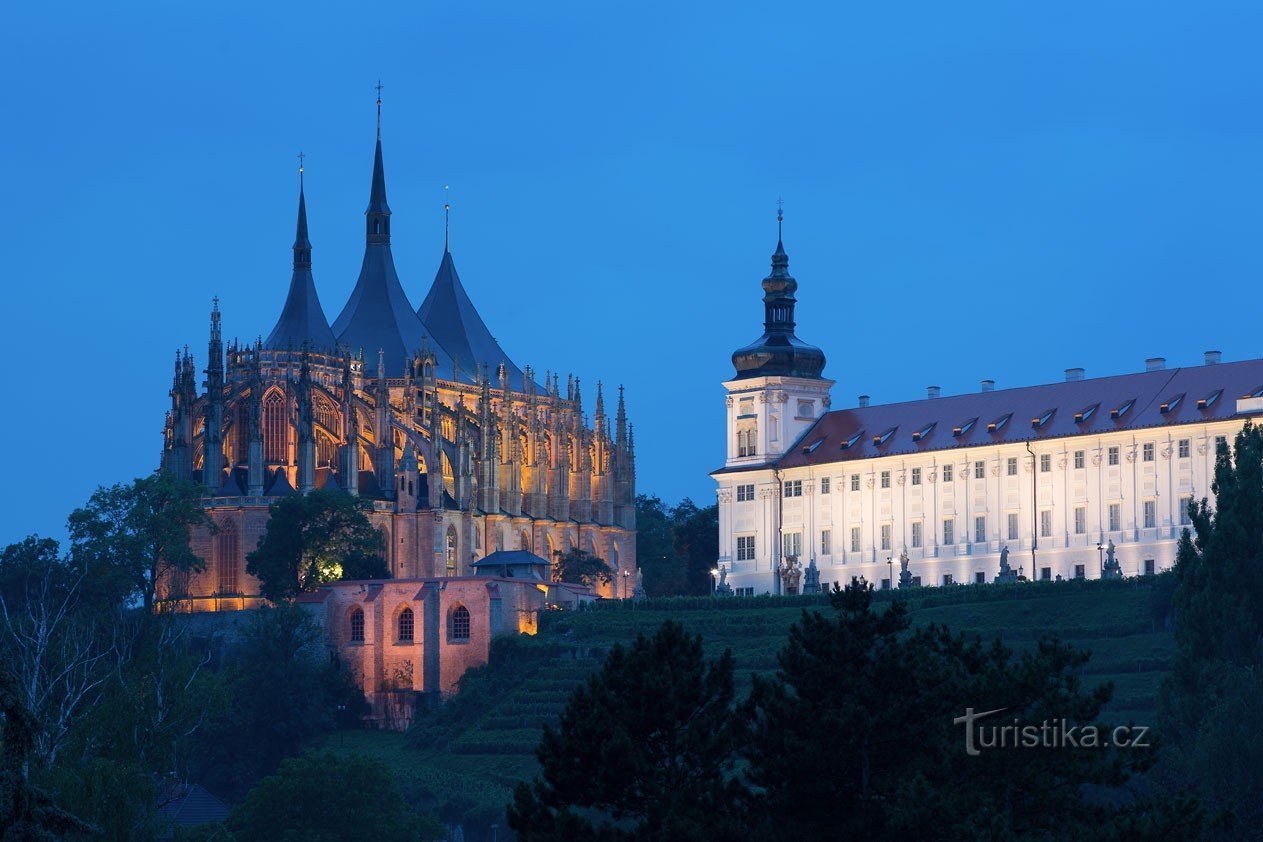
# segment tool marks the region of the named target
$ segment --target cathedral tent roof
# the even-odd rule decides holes
[[[307,346],[312,348],[332,351],[335,347],[335,339],[317,295],[311,270],[311,246],[308,236],[304,191],[300,187],[300,196],[296,237],[294,245],[294,266],[288,294],[280,317],[264,343],[264,347],[274,351]]]
[[[370,202],[367,212],[366,246],[360,275],[348,301],[332,326],[337,342],[355,351],[362,349],[370,359],[379,350],[384,351],[387,376],[401,377],[413,354],[427,347],[437,358],[439,376],[451,376],[452,361],[438,342],[432,338],[408,300],[394,266],[389,237],[390,212],[386,202],[380,137],[377,142]]]
[[[464,370],[476,373],[476,364],[485,363],[493,373],[502,362],[506,366],[513,388],[524,389],[524,376],[522,370],[509,358],[488,329],[461,283],[450,252],[446,249],[433,283],[418,312],[421,321],[449,355],[457,359]]]
[[[831,411],[821,417],[777,463],[780,468],[843,462],[890,455],[1062,438],[1127,430],[1174,428],[1187,424],[1227,420],[1263,410],[1263,359],[1239,362],[1154,370],[1138,373]],[[725,473],[746,468],[721,469]]]

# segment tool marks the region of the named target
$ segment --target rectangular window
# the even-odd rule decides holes
[[[850,477],[850,490],[857,493],[860,489],[860,474],[852,474]]]
[[[1191,519],[1189,511],[1189,507],[1192,502],[1193,498],[1185,496],[1179,499],[1179,507],[1180,511],[1179,520],[1180,525],[1186,526],[1191,524]]]
[[[1051,567],[1042,567],[1040,573],[1040,580],[1045,581],[1050,581],[1052,577],[1051,571]]]
[[[985,461],[975,461],[974,466],[974,475],[975,479],[985,479]]]
[[[1074,577],[1077,579],[1085,579],[1085,565],[1081,564],[1076,564],[1074,567]]]
[[[912,576],[912,587],[920,588],[922,584],[921,578],[918,574],[917,576]]]
[[[881,550],[888,551],[891,549],[892,539],[892,524],[881,524],[880,532]]]
[[[784,497],[789,498],[798,497],[802,496],[802,480],[785,481],[783,485],[784,491]]]
[[[825,495],[830,494],[831,490],[831,482],[829,477],[824,477],[820,479],[820,494]]]
[[[1007,530],[1008,540],[1019,540],[1018,517],[1018,513],[1007,513]]]
[[[911,525],[911,544],[913,548],[921,548],[923,540],[922,535],[923,527],[923,523],[919,521],[914,521]]]
[[[1040,473],[1047,473],[1051,472],[1051,454],[1040,454]]]
[[[1144,565],[1144,575],[1155,575],[1155,559],[1145,559],[1143,563]]]
[[[1075,534],[1081,535],[1086,533],[1086,507],[1075,507],[1074,514],[1074,528]]]
[[[953,464],[944,464],[942,467],[942,475],[944,484],[953,482]]]
[[[943,520],[943,545],[950,545],[954,544],[954,520],[950,519]]]
[[[942,582],[943,586],[949,586],[954,584],[953,578],[952,574],[943,574],[942,578]]]
[[[861,551],[861,546],[862,538],[861,527],[856,526],[851,528],[850,537],[850,551],[853,553],[857,553]]]
[[[1121,504],[1115,503],[1109,504],[1108,515],[1109,531],[1114,532],[1121,530]]]
[[[976,571],[974,576],[974,580],[975,584],[985,584],[986,580],[986,575],[984,571]]]
[[[754,500],[754,485],[752,484],[737,485],[737,502],[748,502]]]
[[[1190,439],[1180,439],[1178,442],[1178,458],[1189,458],[1190,454]]]
[[[919,467],[915,467],[911,469],[911,485],[916,486],[921,485],[922,479],[922,469]]]
[[[757,455],[757,428],[753,426],[737,430],[738,457],[751,457]]]
[[[1142,452],[1142,458],[1144,462],[1154,462],[1155,444],[1151,442],[1143,443]]]
[[[1107,451],[1107,461],[1109,466],[1116,466],[1119,464],[1120,450],[1119,446],[1110,446]]]
[[[1227,446],[1226,436],[1219,435],[1215,437],[1215,444],[1216,452],[1218,452],[1219,448]]]
[[[1009,457],[1006,461],[1006,472],[1007,476],[1016,476],[1018,473],[1018,459],[1015,457]]]
[[[974,523],[974,543],[985,543],[986,539],[986,516],[976,516]]]
[[[737,536],[737,561],[751,561],[755,559],[755,536]]]
[[[1077,471],[1083,469],[1085,465],[1085,452],[1082,450],[1078,450],[1074,452],[1074,467]]]
[[[821,554],[825,556],[831,555],[831,530],[821,530]]]
[[[1152,500],[1147,500],[1143,502],[1143,520],[1144,528],[1154,528],[1156,525],[1156,501]]]
[[[1045,509],[1040,511],[1040,537],[1051,537],[1052,533],[1052,510]]]
[[[891,590],[891,580],[888,578],[881,578],[881,590]]]
[[[891,475],[889,470],[883,470],[880,474],[880,487],[883,489],[890,489]]]
[[[787,557],[793,556],[794,557],[801,555],[801,533],[797,532],[792,532],[783,534],[783,554]]]

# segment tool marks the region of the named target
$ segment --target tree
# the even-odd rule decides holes
[[[519,783],[508,811],[508,822],[522,840],[617,839],[689,840],[746,838],[737,819],[743,793],[730,774],[735,751],[733,661],[730,651],[710,662],[703,657],[700,637],[687,635],[679,624],[667,622],[650,639],[640,634],[630,648],[615,645],[600,670],[572,695],[557,729],[547,726],[537,752],[542,774],[531,784]]]
[[[1172,671],[1159,694],[1159,719],[1168,742],[1176,789],[1200,788],[1211,805],[1234,813],[1238,830],[1263,826],[1263,745],[1258,728],[1263,702],[1263,533],[1263,427],[1247,422],[1235,439],[1231,453],[1225,443],[1218,448],[1212,490],[1215,496],[1214,510],[1206,498],[1189,504],[1193,530],[1184,529],[1177,549],[1173,607],[1176,645]]]
[[[291,599],[299,593],[317,589],[321,584],[342,579],[384,578],[390,575],[382,556],[384,549],[382,535],[367,518],[372,503],[339,490],[322,488],[305,495],[292,493],[270,505],[266,531],[257,549],[247,555],[247,572],[259,578],[262,595],[273,601]]]
[[[157,587],[174,572],[199,572],[205,569],[205,562],[190,549],[191,529],[202,527],[213,533],[216,526],[202,506],[203,487],[160,471],[128,483],[98,488],[84,507],[74,510],[68,520],[72,561],[96,583],[109,582],[121,599],[129,599],[139,595],[147,613],[152,611]]]
[[[604,559],[577,548],[572,548],[564,553],[556,552],[556,575],[558,581],[574,584],[582,584],[589,587],[594,587],[598,584],[609,584],[612,579],[613,573],[609,565]]]
[[[675,522],[673,544],[677,556],[684,558],[685,578],[685,593],[697,595],[706,595],[712,587],[711,571],[716,565],[719,554],[718,534],[719,529],[717,504],[699,509],[687,497],[674,512]]]
[[[232,833],[242,840],[261,840],[327,842],[361,838],[384,842],[445,839],[445,829],[436,821],[417,815],[409,809],[392,776],[381,761],[365,757],[325,754],[285,760],[275,774],[264,779],[230,815],[227,824]]]
[[[39,764],[53,764],[75,718],[96,703],[103,686],[120,661],[119,640],[122,629],[119,617],[105,617],[80,605],[85,572],[71,567],[60,556],[56,542],[31,537],[6,548],[0,556],[0,639],[17,682],[12,691],[20,695],[21,705],[40,725],[32,735],[32,754]]]
[[[1142,817],[1169,831],[1197,822],[1197,811],[1163,810],[1145,802],[1114,808],[1085,799],[1084,786],[1119,787],[1153,761],[1152,750],[1050,747],[997,748],[972,755],[966,749],[966,734],[956,719],[970,709],[1003,711],[996,724],[1040,728],[1045,721],[1079,727],[1092,725],[1113,691],[1107,684],[1085,692],[1078,675],[1090,655],[1049,637],[1018,658],[997,640],[989,646],[936,625],[912,631],[903,602],[894,602],[882,613],[872,610],[870,587],[855,585],[832,593],[833,616],[805,610],[778,658],[779,670],[771,679],[757,677],[741,718],[752,724],[745,750],[748,780],[758,793],[750,823],[768,838],[998,838],[1120,834]]]
[[[671,511],[659,497],[641,494],[636,496],[637,563],[643,574],[645,588],[649,596],[666,596],[684,592],[685,582],[684,565],[674,551],[674,524]]]
[[[341,709],[352,722],[364,711],[364,696],[342,669],[325,655],[320,627],[304,608],[288,602],[256,611],[237,646],[229,653],[223,677],[231,702],[221,716],[212,719],[195,735],[193,776],[218,793],[230,798],[240,797],[263,776],[274,773],[284,758],[294,755],[311,737],[335,727]]]
[[[0,753],[0,830],[5,840],[60,840],[72,833],[85,834],[94,833],[96,829],[59,807],[47,793],[31,784],[30,777],[31,760],[40,726],[34,714],[25,704],[20,679],[0,652],[0,714],[3,724],[0,728],[0,743],[3,747]]]

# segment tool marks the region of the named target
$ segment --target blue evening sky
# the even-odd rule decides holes
[[[246,340],[270,331],[287,291],[296,200],[296,153],[305,151],[315,280],[329,320],[338,315],[358,273],[371,166],[375,80],[383,79],[385,152],[397,267],[414,304],[419,304],[441,259],[443,185],[451,184],[454,258],[467,288],[493,332],[518,363],[579,374],[590,410],[597,380],[625,384],[637,438],[640,491],[713,502],[708,470],[721,463],[728,355],[761,333],[760,285],[775,243],[775,199],[785,197],[785,241],[799,285],[799,336],[826,349],[836,406],[921,398],[928,383],[959,394],[993,377],[1000,388],[1060,380],[1063,368],[1083,365],[1092,376],[1140,370],[1147,355],[1193,365],[1209,347],[1231,360],[1261,356],[1257,289],[1263,270],[1263,54],[1258,3],[641,3],[301,3],[7,4],[0,16],[0,326],[3,543],[33,531],[61,536],[66,515],[98,486],[149,472],[158,461],[174,349],[188,343],[204,367],[210,297],[221,297],[226,333]]]

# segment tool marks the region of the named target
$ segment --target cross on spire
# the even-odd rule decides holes
[[[445,215],[445,253],[449,252],[450,222],[450,211],[451,207],[449,193],[450,185],[444,185],[445,197],[444,207]]]
[[[300,192],[303,186],[304,173],[305,169],[304,164],[305,154],[301,150],[297,156],[299,163],[300,185]]]
[[[375,88],[377,95],[376,103],[377,109],[377,132],[378,138],[380,141],[381,133],[381,104],[382,106],[381,92],[384,86],[382,85],[380,77]]]
[[[778,197],[777,201],[778,241],[782,238],[783,208],[784,203],[782,198]]]

